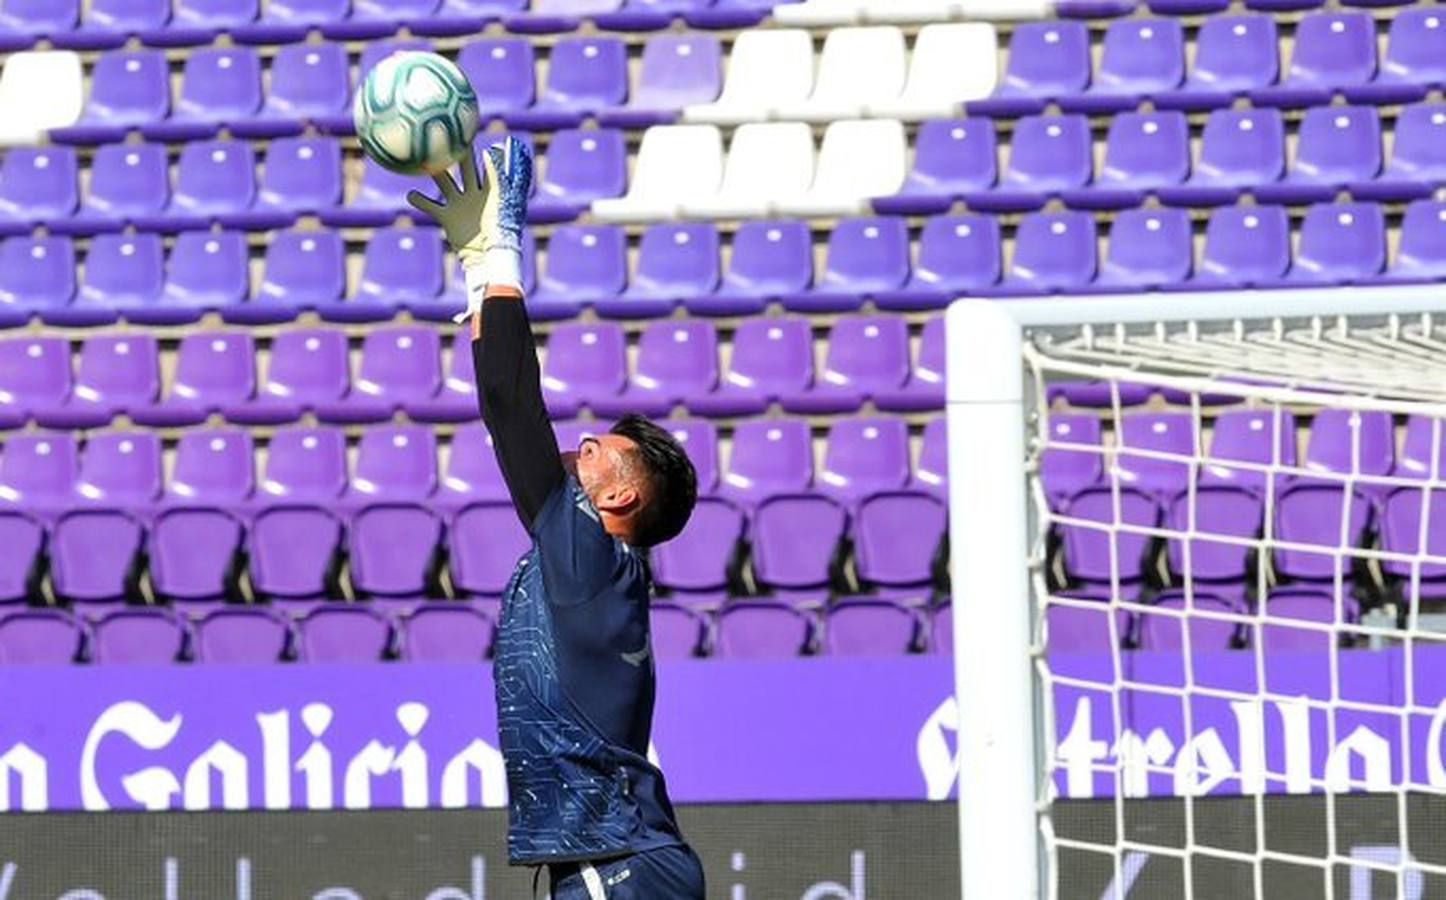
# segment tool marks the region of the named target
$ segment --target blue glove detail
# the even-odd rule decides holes
[[[522,230],[525,226],[533,176],[533,154],[525,142],[508,137],[505,145],[494,145],[487,150],[490,172],[498,198],[497,245],[520,251]]]

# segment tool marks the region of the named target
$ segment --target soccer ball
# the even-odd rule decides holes
[[[467,153],[480,126],[477,93],[457,66],[440,55],[424,52],[398,52],[386,58],[372,69],[355,97],[353,115],[357,135],[366,154],[386,169],[408,175],[444,173]]]

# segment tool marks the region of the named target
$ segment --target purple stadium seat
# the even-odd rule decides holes
[[[969,111],[1002,116],[1015,116],[1041,112],[1048,101],[1083,93],[1090,81],[1090,40],[1088,28],[1081,22],[1052,21],[1023,23],[1014,28],[1010,39],[1005,72],[992,97],[966,104]]]
[[[719,613],[717,621],[717,652],[721,657],[743,659],[793,658],[812,650],[813,634],[812,620],[807,614],[786,604],[757,600],[749,600],[727,607]]]
[[[66,612],[50,609],[29,609],[0,615],[0,665],[47,664],[66,664],[79,661],[85,648],[85,633],[72,616]]]
[[[1124,609],[1111,608],[1105,601],[1082,605],[1068,605],[1060,603],[1050,603],[1045,612],[1048,646],[1051,653],[1113,653],[1129,633],[1129,615]],[[1094,596],[1079,599],[1095,600]]]
[[[233,508],[243,503],[251,494],[254,487],[253,446],[251,435],[247,431],[226,428],[187,431],[182,434],[175,451],[175,459],[164,501],[167,506],[202,506]]]
[[[152,305],[120,308],[128,322],[139,324],[183,324],[198,321],[204,313],[242,303],[249,295],[249,250],[244,236],[235,232],[192,231],[176,237],[168,263],[165,287]]]
[[[250,577],[254,591],[261,598],[318,598],[338,595],[336,582],[343,531],[340,520],[328,510],[318,507],[279,505],[261,511],[252,521],[248,534],[248,553]]]
[[[650,628],[651,646],[658,661],[673,661],[687,659],[700,655],[706,643],[707,621],[699,612],[667,602],[654,602],[650,609]],[[0,655],[0,662],[4,661]]]
[[[1239,540],[1254,539],[1262,530],[1264,507],[1261,497],[1243,488],[1201,485],[1196,488],[1192,507],[1189,493],[1181,493],[1168,504],[1166,520],[1169,529],[1198,535],[1188,541],[1188,560],[1186,541],[1175,539],[1167,541],[1167,558],[1170,569],[1182,582],[1186,575],[1196,580],[1215,583],[1211,590],[1229,599],[1240,599],[1253,549],[1243,544],[1211,539],[1208,535],[1220,535]],[[1232,591],[1227,585],[1237,586]]]
[[[589,405],[599,415],[615,417],[634,411],[660,417],[693,397],[706,395],[714,391],[719,381],[718,338],[716,328],[708,321],[671,319],[648,324],[639,338],[633,375],[627,388],[619,395],[596,397]]]
[[[472,503],[461,508],[451,522],[447,535],[450,546],[450,572],[454,587],[461,595],[497,597],[502,594],[520,558],[531,546],[531,537],[522,525],[510,500]]]
[[[283,504],[325,504],[336,499],[346,487],[347,476],[345,436],[342,431],[328,428],[295,427],[276,430],[268,444],[266,458],[256,497],[257,502],[272,506]]]
[[[162,513],[153,521],[148,538],[147,555],[152,588],[159,597],[175,600],[219,600],[235,593],[245,529],[239,519],[221,510],[199,509],[173,509]]]
[[[821,603],[829,596],[835,567],[847,526],[848,516],[844,506],[820,494],[777,495],[760,503],[753,513],[750,530],[754,576],[760,588],[792,602]]]
[[[946,347],[945,321],[943,316],[937,316],[925,322],[920,334],[917,359],[905,385],[896,391],[883,390],[873,393],[874,404],[883,410],[907,412],[941,409],[945,399]]]
[[[1122,484],[1158,498],[1165,498],[1185,489],[1193,474],[1191,460],[1195,454],[1195,436],[1190,413],[1131,413],[1122,417],[1117,438],[1119,446],[1114,465]],[[1181,459],[1160,458],[1151,454],[1160,454]]]
[[[1421,490],[1406,488],[1391,492],[1385,503],[1379,529],[1382,551],[1407,557],[1381,560],[1381,566],[1386,575],[1399,582],[1409,598],[1422,597],[1438,599],[1446,595],[1446,566],[1439,562],[1413,561],[1409,557],[1429,557],[1439,559],[1446,555],[1446,505],[1440,491]],[[1428,501],[1429,509],[1423,537],[1422,506]],[[1419,579],[1419,586],[1413,583],[1413,579]]]
[[[534,50],[527,40],[519,38],[481,38],[467,43],[458,54],[456,62],[472,84],[478,87],[479,111],[484,119],[531,107],[536,93]]]
[[[622,7],[624,0],[533,0],[528,12],[504,17],[504,24],[511,32],[533,34],[565,32],[576,30],[585,18],[599,14],[617,11]]]
[[[578,126],[585,118],[597,115],[600,111],[622,105],[626,101],[629,86],[626,46],[620,38],[591,36],[561,39],[552,47],[546,81],[532,107],[501,112],[508,127],[526,130],[553,130]]]
[[[192,143],[182,149],[176,171],[175,186],[165,209],[155,214],[139,214],[131,217],[138,227],[148,230],[175,231],[205,229],[218,219],[247,212],[255,201],[257,188],[255,178],[256,161],[251,147],[245,143],[226,140]]]
[[[416,189],[435,194],[436,189],[433,181],[423,176],[412,176],[393,173],[368,160],[364,164],[361,179],[353,196],[344,206],[322,211],[320,217],[323,224],[333,227],[390,227],[399,217],[410,217],[414,211],[405,200],[410,191]]]
[[[170,110],[170,87],[168,66],[164,54],[155,50],[104,52],[96,61],[89,81],[91,89],[81,116],[73,125],[50,130],[51,139],[60,143],[97,144],[120,141],[131,129],[166,119]]]
[[[691,314],[701,315],[746,316],[762,312],[768,303],[807,291],[813,280],[813,256],[812,239],[806,223],[797,221],[756,221],[743,223],[734,234],[731,257],[721,285],[715,295],[685,298],[685,306]]]
[[[890,593],[904,593],[923,599],[932,594],[933,566],[947,527],[947,513],[943,502],[930,494],[900,491],[875,495],[864,500],[858,507],[852,529],[857,573],[860,581]]]
[[[571,129],[556,132],[552,137],[535,197],[529,205],[529,221],[542,223],[568,221],[576,218],[589,208],[593,200],[622,196],[627,187],[627,152],[624,132],[612,129]]]
[[[401,649],[402,659],[413,662],[480,662],[487,657],[492,644],[494,624],[490,618],[479,610],[461,604],[431,603],[417,608],[405,621]]]
[[[111,510],[73,510],[60,516],[51,529],[49,545],[51,580],[56,595],[64,600],[82,602],[113,601],[136,595],[145,530],[138,520],[122,512]]]
[[[443,238],[437,229],[384,229],[373,234],[366,247],[360,284],[354,298],[346,302],[320,307],[319,312],[324,320],[342,322],[364,322],[390,319],[399,307],[423,307],[438,304],[445,280]]]
[[[354,472],[347,498],[356,506],[379,503],[404,503],[421,501],[433,493],[438,479],[437,458],[435,435],[430,428],[412,425],[374,427],[363,434],[358,447]]]
[[[1277,283],[1285,274],[1290,262],[1290,230],[1285,208],[1277,206],[1256,206],[1252,207],[1222,207],[1212,212],[1207,227],[1203,252],[1194,277],[1194,284],[1208,287],[1235,288]]]
[[[786,310],[805,312],[843,312],[857,310],[864,300],[882,292],[898,290],[908,282],[910,271],[909,239],[905,220],[893,217],[841,218],[829,234],[825,268],[810,290],[781,297]]]
[[[440,0],[353,0],[350,17],[322,26],[322,32],[327,38],[337,40],[369,40],[395,34],[399,28],[415,19],[424,19],[438,12]]]
[[[53,511],[67,506],[76,476],[77,446],[73,434],[58,432],[24,432],[8,436],[0,457],[0,507],[22,509],[33,514]]]
[[[622,229],[612,226],[570,225],[555,229],[548,242],[546,264],[541,273],[537,290],[527,297],[528,310],[534,319],[544,320],[576,317],[583,307],[605,299],[617,298],[625,288],[627,279],[626,237]]]
[[[442,521],[425,507],[399,504],[380,504],[363,508],[353,518],[348,536],[352,581],[359,595],[415,597],[425,595],[435,590],[444,530]]]
[[[1240,615],[1240,611],[1225,600],[1209,594],[1197,592],[1187,600],[1181,592],[1168,592],[1156,600],[1152,607],[1159,609],[1187,611],[1183,619],[1169,614],[1144,614],[1140,616],[1138,641],[1141,649],[1178,652],[1188,645],[1192,652],[1224,651],[1230,649],[1238,638],[1239,623],[1215,617],[1215,615]]]
[[[704,495],[711,493],[717,486],[719,462],[718,439],[717,427],[711,422],[695,419],[675,419],[667,420],[665,425],[674,439],[679,443],[695,467],[698,493]]]
[[[1273,183],[1283,176],[1285,168],[1285,138],[1283,120],[1279,111],[1271,109],[1220,109],[1211,112],[1204,127],[1199,154],[1191,176],[1183,185],[1162,187],[1158,192],[1162,200],[1169,204],[1210,205],[1233,203],[1242,192]]]
[[[1446,203],[1419,199],[1409,204],[1402,219],[1396,255],[1383,280],[1406,282],[1427,282],[1446,277]]]
[[[262,16],[255,24],[240,27],[232,30],[232,38],[241,43],[266,44],[277,44],[297,42],[305,38],[308,32],[322,25],[344,20],[349,12],[350,0],[269,0]]]
[[[1093,380],[1079,380],[1057,381],[1047,386],[1047,395],[1051,402],[1057,398],[1064,398],[1071,406],[1112,409],[1117,402],[1122,408],[1145,404],[1156,391],[1153,386],[1130,381],[1097,379]]]
[[[140,512],[149,510],[161,493],[162,477],[162,455],[160,438],[154,431],[111,431],[92,433],[87,439],[74,492],[74,505],[91,505]]]
[[[614,12],[599,12],[592,17],[595,24],[599,29],[625,31],[644,31],[664,29],[688,12],[707,10],[715,0],[625,0],[623,8]]]
[[[903,607],[889,602],[857,599],[838,602],[828,610],[824,631],[823,648],[825,653],[835,656],[896,656],[911,652],[919,642],[919,622],[914,613]]]
[[[161,402],[148,408],[131,410],[131,417],[139,424],[160,427],[200,424],[212,413],[248,401],[254,396],[256,384],[255,358],[256,350],[251,334],[239,332],[191,332],[181,339],[175,363],[174,375],[169,393]]]
[[[239,138],[260,138],[299,134],[308,123],[332,122],[350,115],[349,63],[345,47],[340,44],[307,43],[279,48],[271,62],[269,88],[263,104],[253,114],[228,118],[228,127]]]
[[[873,206],[878,213],[922,215],[947,212],[952,205],[963,196],[989,190],[997,179],[997,139],[993,122],[987,119],[970,118],[928,121],[921,124],[916,137],[913,166],[898,194],[874,199]]]
[[[1392,474],[1398,477],[1422,479],[1440,479],[1446,472],[1446,430],[1442,420],[1420,415],[1413,415],[1408,417],[1400,453],[1396,459]]]
[[[210,44],[222,33],[254,22],[260,11],[260,0],[175,0],[171,19],[165,28],[145,32],[141,38],[148,44],[158,46],[184,46]]]
[[[735,330],[730,365],[716,392],[690,397],[687,402],[690,413],[708,416],[737,416],[761,413],[784,395],[798,395],[808,391],[813,380],[813,342],[811,325],[806,318],[792,316],[752,317],[741,320]]]
[[[430,399],[436,395],[442,383],[441,346],[438,329],[425,326],[399,326],[369,331],[364,339],[360,365],[350,393],[339,402],[318,402],[315,406],[316,415],[323,422],[349,423],[389,421],[402,404],[412,401]]]
[[[1338,484],[1303,483],[1281,492],[1276,502],[1274,534],[1285,545],[1321,545],[1320,552],[1278,547],[1274,550],[1274,567],[1279,574],[1290,579],[1329,581],[1339,575],[1349,581],[1354,561],[1343,553],[1361,545],[1371,515],[1371,502],[1364,494],[1346,491]]]
[[[50,36],[56,46],[68,49],[81,50],[109,49],[122,46],[129,36],[160,29],[169,20],[171,11],[169,0],[91,0],[84,8],[79,28],[69,31],[58,31]]]
[[[27,234],[38,224],[70,217],[78,205],[78,166],[75,151],[68,147],[57,146],[40,148],[17,147],[8,149],[0,166],[0,234],[12,235]]]
[[[1022,217],[1016,232],[1014,253],[1003,283],[994,291],[1005,294],[1042,294],[1077,291],[1093,282],[1097,267],[1097,237],[1094,217],[1087,213],[1072,211],[1056,213],[1029,213]]]
[[[971,214],[932,217],[925,221],[918,240],[917,258],[908,282],[901,289],[875,292],[874,305],[883,310],[940,309],[959,296],[993,288],[1001,277],[1002,257],[1000,229],[997,218]]]
[[[69,341],[59,337],[34,336],[0,340],[0,425],[17,428],[40,410],[62,404],[71,393],[72,379]]]
[[[414,20],[408,24],[414,34],[437,37],[474,34],[482,30],[485,25],[501,16],[516,12],[527,7],[529,0],[442,0],[435,14]]]
[[[729,468],[724,477],[721,490],[725,497],[750,507],[771,496],[802,492],[808,489],[813,477],[813,456],[811,435],[807,422],[801,419],[748,419],[739,423],[734,432]]]
[[[281,232],[270,236],[265,256],[263,277],[253,301],[223,311],[223,316],[229,323],[256,324],[283,322],[294,319],[302,309],[333,308],[340,306],[346,290],[346,250],[340,234],[329,230]]]
[[[1387,475],[1394,467],[1395,433],[1391,415],[1383,411],[1356,412],[1342,409],[1322,409],[1314,416],[1305,452],[1304,466],[1308,470],[1321,473],[1353,474],[1366,477]]]
[[[41,552],[45,543],[45,530],[42,523],[19,511],[0,512],[0,538],[7,550],[0,556],[0,606],[40,597],[43,572],[41,565]],[[4,649],[0,646],[0,663],[4,662]],[[3,627],[3,613],[0,613],[0,627]]]
[[[196,661],[204,663],[233,664],[262,664],[282,661],[289,645],[290,625],[285,619],[268,610],[255,608],[231,608],[212,611],[193,625]]]
[[[908,430],[904,419],[896,417],[860,416],[836,419],[829,428],[824,456],[816,481],[816,489],[851,508],[873,493],[901,490],[907,483],[911,471]]]
[[[212,136],[224,125],[254,118],[262,106],[262,75],[260,55],[255,50],[245,47],[195,49],[187,54],[179,95],[168,119],[141,125],[141,131],[148,139],[163,141],[191,140]]]
[[[718,288],[720,277],[720,241],[717,227],[711,223],[664,223],[648,227],[641,238],[634,272],[627,289],[619,298],[603,298],[593,305],[599,315],[607,317],[641,318],[667,316],[684,298],[710,295]]]
[[[1223,411],[1214,420],[1208,458],[1199,475],[1201,486],[1218,485],[1235,486],[1256,491],[1264,491],[1267,475],[1265,471],[1228,465],[1225,463],[1235,462],[1274,467],[1296,465],[1296,437],[1295,416],[1287,409],[1240,409]]]
[[[24,324],[34,313],[69,305],[75,293],[77,269],[73,245],[68,239],[57,237],[14,237],[0,241],[0,326],[12,327]]]
[[[591,406],[598,401],[617,397],[627,385],[627,339],[621,327],[615,324],[568,322],[554,327],[547,340],[547,357],[543,372],[543,391],[549,411],[557,418],[571,418],[584,406]]]
[[[1084,208],[1122,208],[1140,205],[1148,195],[1162,188],[1183,183],[1190,171],[1189,127],[1184,113],[1173,111],[1155,112],[1128,112],[1117,114],[1110,123],[1102,166],[1093,183],[1087,187],[1065,191],[1063,197],[1068,206]]]
[[[80,0],[8,0],[0,10],[0,49],[6,52],[30,48],[38,37],[68,32],[75,28],[80,14]]]
[[[714,102],[722,89],[722,50],[720,41],[711,35],[695,34],[663,34],[649,39],[644,47],[635,88],[627,104],[600,111],[598,118],[602,125],[626,128],[637,128],[674,122],[681,111],[688,106]],[[706,1],[694,5],[703,6]]]
[[[1099,484],[1103,474],[1103,451],[1065,448],[1057,444],[1068,444],[1098,447],[1102,442],[1100,418],[1091,414],[1056,413],[1048,417],[1050,446],[1042,452],[1040,463],[1040,477],[1051,506],[1055,508],[1061,507],[1066,499],[1084,489]]]
[[[1265,15],[1210,16],[1201,25],[1196,37],[1193,66],[1180,90],[1156,95],[1153,99],[1157,105],[1165,108],[1198,109],[1228,107],[1234,97],[1274,84],[1279,74],[1280,65],[1277,28],[1274,19]]]
[[[1356,601],[1348,596],[1342,598],[1338,609],[1336,598],[1330,592],[1301,587],[1287,587],[1274,589],[1265,605],[1265,616],[1270,623],[1263,626],[1261,638],[1264,653],[1268,654],[1286,651],[1306,651],[1323,652],[1338,643],[1327,629],[1284,625],[1280,620],[1296,620],[1316,623],[1321,625],[1354,623],[1359,620],[1359,607]]]
[[[349,387],[349,367],[347,341],[344,332],[332,329],[289,329],[279,333],[273,340],[266,378],[253,398],[223,408],[227,420],[239,424],[278,424],[296,421],[305,411],[334,407],[340,404]]]
[[[374,610],[358,604],[330,605],[313,610],[300,620],[299,656],[302,661],[316,663],[345,663],[377,662],[385,657],[391,642],[391,626],[386,618]]]
[[[965,199],[973,209],[1001,212],[1041,209],[1051,196],[1084,187],[1091,179],[1093,165],[1091,137],[1088,119],[1083,115],[1026,116],[1015,123],[1008,159],[997,185],[991,189],[967,193]]]
[[[1121,486],[1118,492],[1118,509],[1113,488],[1102,486],[1088,488],[1072,496],[1065,507],[1065,514],[1068,518],[1098,525],[1068,524],[1060,526],[1066,571],[1071,577],[1090,583],[1108,585],[1116,573],[1123,589],[1127,590],[1141,579],[1144,556],[1153,539],[1142,532],[1116,527],[1120,525],[1152,528],[1158,526],[1160,514],[1157,504],[1147,494]],[[1112,553],[1118,560],[1118,572],[1113,572],[1111,562]]]
[[[1375,108],[1365,107],[1329,106],[1307,110],[1299,128],[1294,160],[1283,181],[1257,186],[1253,192],[1261,201],[1295,203],[1329,200],[1350,184],[1372,180],[1379,174],[1382,164],[1382,151],[1380,121]]]
[[[1372,281],[1384,270],[1386,261],[1386,226],[1382,209],[1374,203],[1320,203],[1308,209],[1300,228],[1294,261],[1288,277],[1291,282],[1326,285],[1354,284]]]
[[[1371,81],[1376,73],[1376,32],[1373,18],[1365,12],[1331,11],[1305,15],[1295,28],[1292,57],[1288,69],[1278,85],[1251,90],[1252,100],[1257,103],[1293,107],[1301,107],[1326,103],[1335,91]]]
[[[930,647],[933,652],[952,656],[954,644],[954,620],[952,606],[945,605],[938,608],[933,611],[929,624],[929,630],[931,643]]]
[[[1430,88],[1439,86],[1446,81],[1446,59],[1442,55],[1444,37],[1440,12],[1429,8],[1412,8],[1398,11],[1391,16],[1386,49],[1374,81],[1366,84],[1347,87],[1343,91],[1352,102],[1381,103],[1409,102],[1423,99]]]
[[[909,378],[910,366],[907,325],[901,316],[853,316],[839,319],[830,331],[823,365],[810,391],[781,395],[780,402],[788,412],[815,414],[856,411],[867,397],[899,390]]]
[[[1060,97],[1060,106],[1067,110],[1102,112],[1134,109],[1142,98],[1173,90],[1181,85],[1185,76],[1185,53],[1183,28],[1177,19],[1165,18],[1133,17],[1110,23],[1104,35],[1099,63],[1088,91],[1081,94]]]
[[[794,2],[798,0],[718,0],[711,6],[685,14],[685,22],[691,27],[699,28],[732,29],[748,27],[756,24],[765,19],[775,6]]]
[[[1349,186],[1352,196],[1359,199],[1408,200],[1430,197],[1434,185],[1446,177],[1446,103],[1417,103],[1402,108],[1395,121],[1393,149],[1390,160],[1375,180],[1363,180]]]
[[[701,497],[683,531],[674,539],[654,547],[650,554],[650,563],[657,584],[668,591],[670,600],[690,605],[719,604],[727,599],[731,569],[735,564],[746,523],[743,513],[734,505],[718,498]]]
[[[404,400],[402,406],[412,420],[427,422],[464,422],[479,419],[480,411],[470,337],[459,333],[451,341],[450,360],[439,391],[430,397],[414,396]]]
[[[165,209],[170,193],[170,186],[166,150],[160,144],[108,144],[97,149],[91,163],[89,186],[83,203],[74,217],[54,223],[54,230],[63,233],[86,234],[119,230],[128,223],[155,222]]]

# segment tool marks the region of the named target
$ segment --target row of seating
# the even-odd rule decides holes
[[[256,341],[246,332],[192,332],[181,339],[169,388],[162,394],[157,341],[147,333],[111,335],[86,340],[73,363],[67,339],[43,335],[0,341],[0,427],[17,428],[31,421],[48,428],[91,428],[107,424],[120,414],[152,428],[194,425],[217,413],[237,424],[270,425],[292,422],[309,413],[324,422],[347,424],[390,421],[398,412],[422,422],[465,422],[479,418],[471,354],[465,338],[455,339],[445,364],[439,330],[428,325],[374,329],[366,335],[354,377],[345,334],[339,329],[288,329],[273,339],[264,379],[258,376]],[[604,419],[635,411],[663,417],[679,406],[709,418],[757,415],[777,404],[789,412],[814,415],[856,412],[867,403],[888,411],[915,412],[943,408],[944,320],[930,320],[922,335],[917,363],[911,364],[908,329],[902,317],[843,317],[831,327],[822,367],[815,373],[813,333],[808,321],[797,317],[758,317],[742,322],[734,333],[729,367],[722,370],[717,330],[708,321],[669,319],[650,324],[641,334],[630,373],[624,331],[611,323],[567,323],[550,333],[543,372],[546,399],[554,419],[574,418],[584,410]]]
[[[1227,11],[1235,0],[1056,0],[1054,7],[1057,15],[1066,18],[1099,19],[1129,15],[1142,9],[1161,15],[1208,15]],[[1244,0],[1243,7],[1250,10],[1268,11],[1281,16],[1297,12],[1314,10],[1328,5],[1327,0]],[[1339,6],[1377,9],[1414,5],[1418,0],[1338,0]]]
[[[942,21],[950,18],[1044,18],[1051,6],[1058,17],[1075,19],[1105,19],[1126,16],[1145,10],[1157,15],[1195,16],[1226,12],[1235,0],[1055,0],[1051,3],[1037,0],[1005,0],[1001,3],[990,3],[985,0],[806,0],[800,3],[778,7],[773,16],[778,23],[814,26],[840,26],[870,22],[907,21]],[[1317,9],[1327,5],[1327,0],[1243,0],[1244,9],[1283,13]],[[1339,0],[1339,6],[1374,8],[1411,5],[1419,0]]]
[[[0,615],[0,664],[133,663],[172,663],[375,662],[392,659],[413,662],[479,662],[491,655],[496,615],[469,603],[437,602],[419,603],[402,615],[367,604],[321,603],[296,620],[263,606],[215,606],[193,618],[150,606],[118,609],[96,617],[77,616],[60,609],[35,609]],[[817,613],[765,601],[740,602],[713,615],[660,602],[653,607],[651,645],[657,660],[668,662],[704,656],[747,659],[792,657],[808,653],[835,656],[888,656],[928,650],[946,654],[952,649],[952,618],[947,606],[928,613],[883,601],[853,600]]]
[[[55,46],[85,50],[118,47],[133,39],[158,47],[207,45],[223,34],[242,44],[279,44],[301,41],[314,31],[334,40],[371,40],[391,35],[404,28],[418,35],[447,36],[474,34],[495,20],[516,33],[535,34],[575,31],[586,21],[599,28],[629,31],[662,29],[681,17],[691,28],[746,28],[763,20],[775,5],[797,0],[532,0],[365,0],[272,0],[263,5],[259,0],[45,0],[8,0],[0,14],[0,50],[11,51],[32,47],[43,38]]]
[[[1068,111],[1100,113],[1134,108],[1147,99],[1157,108],[1197,109],[1228,106],[1242,95],[1259,105],[1302,107],[1326,103],[1336,94],[1360,103],[1395,103],[1419,100],[1446,81],[1443,16],[1433,5],[1423,5],[1393,15],[1383,57],[1378,57],[1375,19],[1364,11],[1334,10],[1308,14],[1295,26],[1289,64],[1282,65],[1281,39],[1273,16],[1252,14],[1211,16],[1200,26],[1188,50],[1184,27],[1178,19],[1130,17],[1109,24],[1096,63],[1092,63],[1090,32],[1084,23],[1055,20],[1018,25],[1011,34],[1003,75],[992,97],[969,102],[970,111],[1002,116],[1036,113],[1053,103]]]

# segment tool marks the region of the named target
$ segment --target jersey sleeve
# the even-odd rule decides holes
[[[537,544],[548,600],[555,605],[570,606],[587,603],[608,590],[626,593],[631,580],[641,577],[641,563],[631,549],[608,533],[603,526],[598,513],[574,477],[568,474],[551,494],[535,520],[533,532]]]

